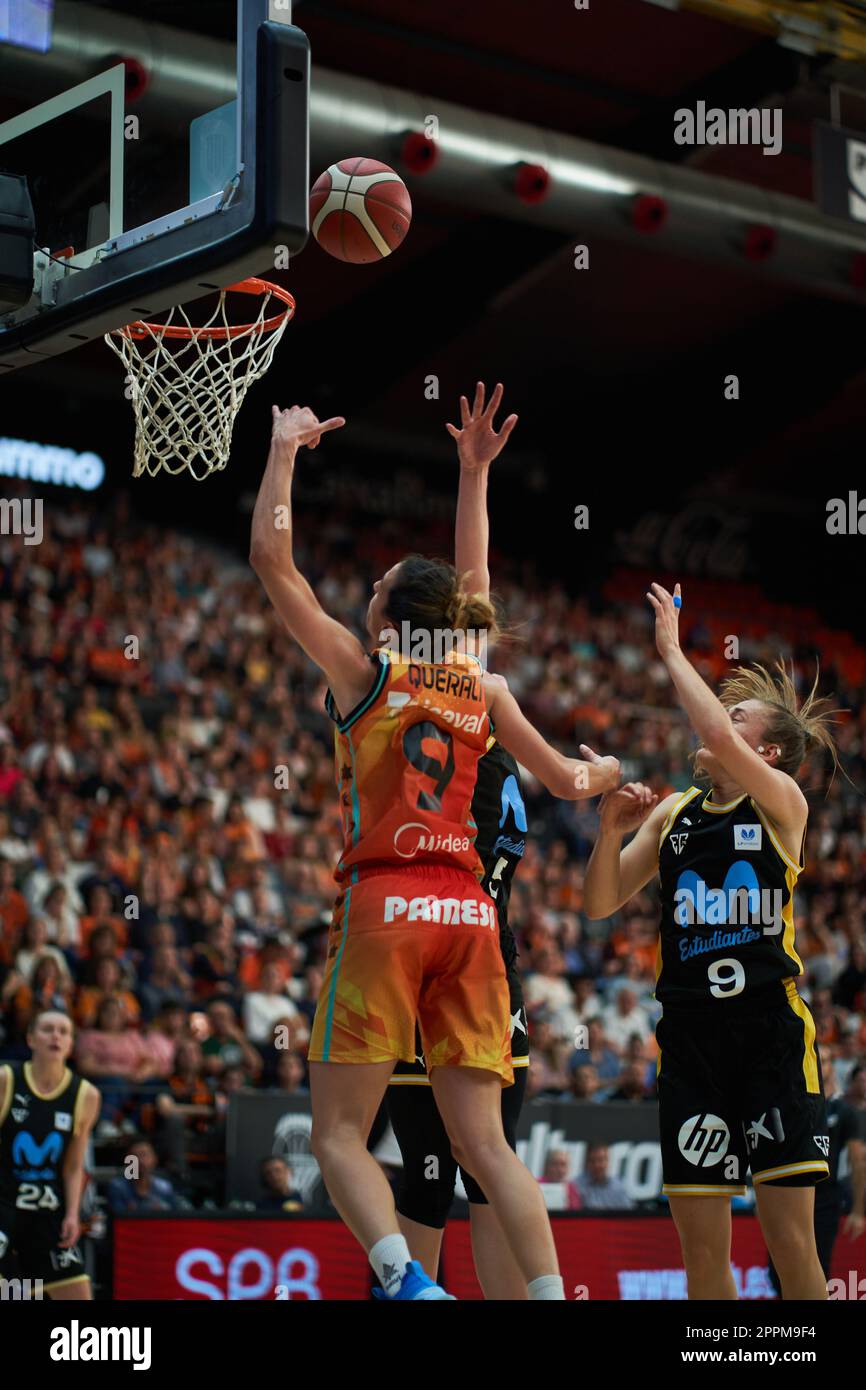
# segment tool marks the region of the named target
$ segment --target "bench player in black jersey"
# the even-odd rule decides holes
[[[730,1195],[743,1192],[747,1168],[751,1170],[762,1229],[786,1299],[824,1299],[827,1295],[813,1230],[814,1187],[828,1175],[828,1129],[814,1021],[795,984],[803,969],[795,948],[793,893],[802,867],[808,805],[795,779],[809,753],[821,747],[836,754],[828,728],[828,703],[811,692],[802,705],[782,664],[775,678],[762,668],[740,668],[723,682],[718,700],[686,658],[678,645],[679,584],[673,596],[656,583],[648,597],[656,614],[656,644],[700,745],[695,756],[696,773],[710,778],[709,793],[696,786],[660,801],[638,783],[612,792],[600,806],[601,828],[586,874],[585,909],[595,920],[616,911],[658,873],[662,903],[656,995],[664,1009],[656,1032],[660,1048],[658,1082],[664,1185],[681,1243],[691,1299],[736,1298],[730,1263]],[[624,834],[638,832],[623,850]]]
[[[524,854],[527,825],[518,766],[512,756],[492,737],[478,767],[472,814],[477,827],[476,848],[485,869],[482,887],[496,902],[501,947],[509,985],[514,1085],[502,1089],[503,1126],[508,1143],[515,1150],[517,1124],[525,1092],[529,1058],[527,1022],[517,964],[517,949],[508,920],[508,904],[514,872]],[[387,1093],[387,1111],[404,1160],[397,1205],[401,1229],[413,1254],[432,1278],[436,1278],[444,1226],[453,1201],[458,1167],[434,1098],[418,1039],[416,1063],[397,1063]],[[492,425],[502,399],[502,386],[498,383],[485,409],[485,388],[479,382],[472,407],[461,397],[461,428],[447,427],[458,444],[460,471],[455,544],[455,565],[469,592],[489,598],[487,491],[488,468],[506,442],[518,417],[509,415],[497,434]],[[470,1204],[473,1253],[479,1282],[487,1299],[526,1300],[526,1285],[480,1186],[469,1173],[460,1172]]]
[[[37,1012],[28,1029],[27,1041],[33,1053],[30,1062],[0,1064],[0,1277],[42,1281],[42,1292],[54,1301],[91,1299],[92,1295],[80,1248],[80,1204],[84,1183],[84,1160],[88,1138],[98,1117],[101,1101],[98,1089],[66,1066],[74,1041],[72,1021],[62,1012],[48,1010]]]

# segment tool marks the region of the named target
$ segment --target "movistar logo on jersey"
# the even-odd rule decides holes
[[[710,937],[704,936],[680,939],[681,959],[723,947],[745,944],[760,939],[761,935],[779,935],[785,926],[782,919],[783,897],[781,890],[761,888],[752,864],[738,860],[729,868],[721,889],[710,889],[701,876],[693,870],[685,870],[679,875],[674,893],[674,919],[682,928],[706,926],[735,926],[743,929],[733,933],[714,932]]]
[[[501,793],[501,815],[499,823],[500,830],[505,825],[510,809],[514,817],[515,824],[518,831],[525,833],[528,827],[525,806],[518,781],[514,774],[509,774],[503,783]]]
[[[522,857],[525,852],[525,840],[516,841],[505,835],[500,835],[496,840],[492,848],[492,854],[496,854],[500,851],[504,851],[518,858]]]
[[[737,824],[733,826],[734,840],[734,851],[760,851],[762,847],[762,826],[758,824]]]
[[[20,1180],[44,1180],[52,1178],[55,1174],[63,1152],[63,1138],[58,1132],[51,1132],[41,1145],[27,1131],[19,1131],[15,1136],[12,1143],[12,1161],[16,1177]]]

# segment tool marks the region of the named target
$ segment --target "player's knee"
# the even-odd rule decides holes
[[[791,1270],[802,1269],[810,1259],[816,1258],[816,1249],[814,1237],[811,1227],[801,1227],[791,1221],[784,1223],[764,1223],[764,1234],[773,1263],[780,1272]]]
[[[684,1236],[681,1230],[680,1235],[684,1262],[688,1273],[693,1277],[704,1277],[712,1274],[720,1268],[724,1268],[729,1260],[727,1243],[714,1240],[703,1235]]]
[[[473,1175],[478,1182],[483,1182],[483,1177],[497,1165],[502,1163],[504,1155],[511,1153],[503,1134],[485,1133],[459,1135],[452,1139],[452,1153],[458,1165]]]

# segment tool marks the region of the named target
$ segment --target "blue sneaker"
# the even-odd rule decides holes
[[[418,1261],[412,1260],[407,1265],[398,1292],[389,1296],[382,1288],[373,1290],[373,1296],[379,1300],[393,1301],[440,1300],[457,1301],[455,1296],[447,1294],[444,1289],[429,1278]]]

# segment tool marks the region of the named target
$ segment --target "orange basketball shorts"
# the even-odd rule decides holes
[[[513,1084],[509,1027],[509,998],[495,906],[471,873],[436,864],[359,872],[358,880],[344,887],[336,901],[330,932],[327,963],[307,1055],[312,1062],[367,1063],[415,1059],[415,1029],[417,1020],[428,1070],[444,1065],[480,1068],[498,1073],[504,1085]]]

